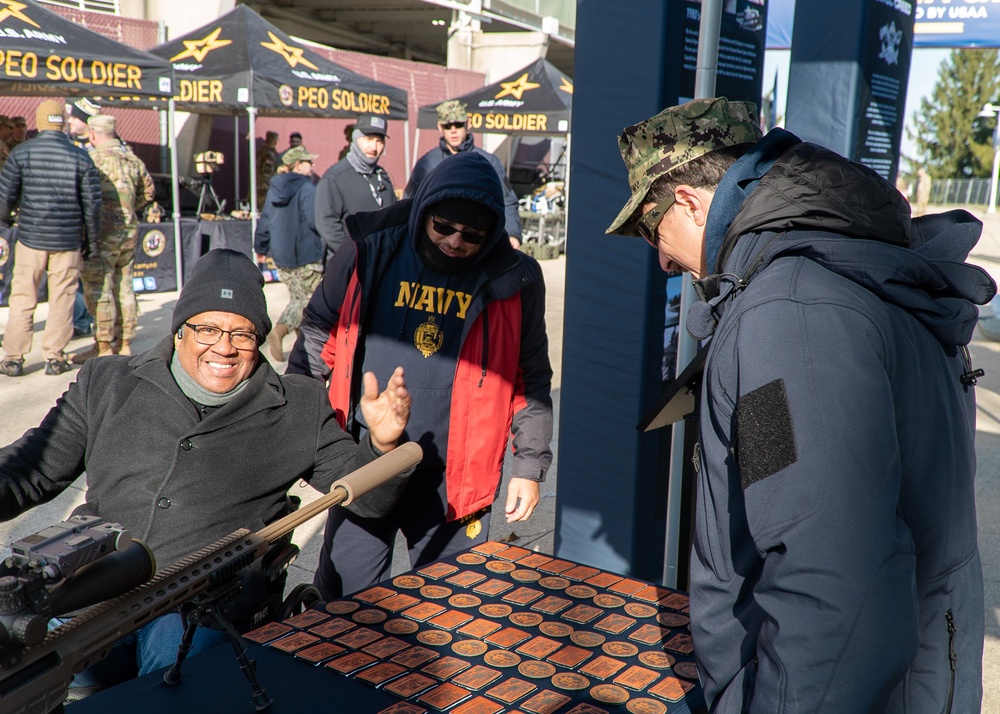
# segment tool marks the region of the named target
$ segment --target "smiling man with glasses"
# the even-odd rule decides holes
[[[698,340],[710,339],[700,398],[700,452],[690,590],[691,631],[704,691],[710,711],[974,712],[980,709],[984,628],[983,577],[977,541],[975,493],[976,379],[968,349],[981,305],[995,294],[996,286],[985,271],[964,262],[983,225],[964,210],[912,219],[905,198],[875,171],[777,128],[761,138],[754,105],[717,98],[690,101],[623,130],[619,143],[633,193],[607,232],[642,237],[657,249],[663,270],[690,272],[700,298],[687,313],[687,330]]]
[[[518,199],[507,177],[504,166],[494,155],[475,145],[472,133],[468,130],[468,115],[466,105],[458,100],[449,100],[437,105],[438,126],[441,136],[438,147],[432,149],[422,156],[414,166],[408,183],[404,191],[404,197],[410,198],[415,195],[421,183],[434,168],[447,158],[465,152],[472,152],[480,154],[490,162],[500,179],[503,190],[503,197],[505,228],[512,244],[515,248],[519,248],[522,228],[518,207]]]
[[[363,376],[359,406],[370,432],[358,445],[337,424],[323,386],[308,378],[277,375],[258,349],[270,326],[260,269],[244,254],[220,248],[199,258],[169,317],[170,333],[151,349],[135,356],[114,355],[85,362],[76,379],[41,423],[16,442],[0,450],[0,520],[8,520],[57,496],[86,471],[86,501],[74,515],[98,515],[120,524],[151,548],[161,568],[241,528],[257,529],[288,512],[287,490],[302,479],[324,493],[335,480],[396,446],[408,419],[410,399],[400,368]],[[184,629],[179,615],[171,612],[114,646],[110,658],[77,676],[75,687],[106,687],[173,663]],[[231,617],[240,624],[266,614],[264,571],[250,568]],[[406,479],[404,475],[349,505],[363,516],[377,516],[391,507]],[[222,641],[221,632],[200,627],[194,641],[195,652]]]
[[[354,592],[388,577],[395,534],[401,530],[409,546],[409,570],[485,541],[509,440],[513,439],[513,477],[501,501],[507,521],[527,520],[539,501],[539,484],[551,462],[550,442],[552,433],[551,375],[544,318],[544,284],[537,261],[512,248],[503,226],[503,188],[491,164],[477,152],[462,152],[440,163],[420,185],[414,198],[375,213],[352,214],[346,221],[351,239],[341,248],[304,313],[300,337],[289,359],[289,372],[309,375],[328,385],[331,403],[348,432],[364,441],[368,426],[357,402],[360,369],[383,373],[382,365],[402,365],[415,401],[404,439],[420,443],[425,456],[396,508],[383,518],[330,515],[315,581],[326,599]]]

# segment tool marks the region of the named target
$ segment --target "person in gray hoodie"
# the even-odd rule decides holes
[[[980,709],[984,611],[983,573],[978,549],[975,502],[975,378],[968,350],[981,305],[997,292],[986,272],[964,261],[980,235],[982,224],[963,210],[911,220],[906,200],[876,172],[778,128],[761,137],[753,104],[702,98],[667,110],[624,131],[619,142],[633,194],[607,232],[642,236],[657,250],[663,270],[690,272],[700,297],[687,314],[687,329],[698,340],[710,339],[700,393],[700,450],[690,593],[691,631],[706,701],[711,712],[972,712]]]

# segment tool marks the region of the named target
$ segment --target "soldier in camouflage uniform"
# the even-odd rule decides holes
[[[264,145],[257,155],[256,177],[257,189],[257,210],[262,211],[264,206],[271,179],[276,175],[278,168],[282,163],[282,159],[276,149],[279,136],[277,132],[267,131]]]
[[[89,119],[90,141],[95,147],[89,152],[100,174],[102,193],[102,230],[98,241],[97,260],[83,260],[82,276],[87,307],[95,319],[95,347],[72,358],[77,365],[93,357],[114,354],[114,344],[120,354],[131,354],[130,343],[134,336],[137,322],[137,303],[132,287],[132,268],[138,230],[138,211],[154,198],[152,181],[144,164],[134,153],[122,146],[115,134],[114,116],[99,114]],[[116,323],[119,319],[121,333],[117,333]]]
[[[6,161],[10,151],[7,145],[7,139],[11,136],[14,126],[13,122],[5,115],[0,115],[0,170]]]

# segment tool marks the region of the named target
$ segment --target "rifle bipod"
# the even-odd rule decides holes
[[[185,630],[178,649],[176,661],[164,674],[164,683],[173,686],[179,684],[182,676],[181,667],[191,648],[196,631],[199,626],[213,626],[222,630],[233,649],[243,674],[251,686],[256,712],[265,711],[271,706],[272,700],[259,683],[256,673],[256,661],[249,658],[246,643],[240,634],[219,610],[219,605],[234,593],[232,588],[224,588],[225,592],[212,590],[197,596],[182,609],[185,621]],[[238,581],[232,584],[238,589],[239,585]]]

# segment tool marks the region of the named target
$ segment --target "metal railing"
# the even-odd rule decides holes
[[[55,5],[75,9],[116,15],[120,15],[120,4],[119,0],[39,0],[44,4]]]
[[[989,198],[991,179],[987,178],[977,178],[973,179],[937,179],[933,181],[929,203],[934,204],[948,204],[986,206]]]

